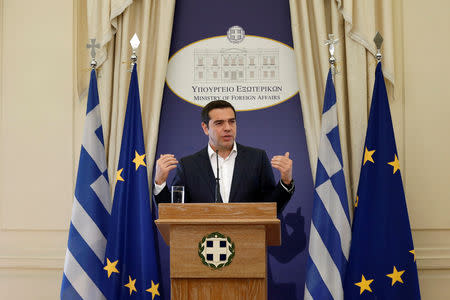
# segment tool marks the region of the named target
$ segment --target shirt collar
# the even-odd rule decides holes
[[[212,148],[210,144],[208,142],[208,154],[211,160],[214,157],[212,156],[216,154],[216,153]],[[228,157],[227,158],[232,154],[235,153],[237,153],[237,146],[236,142],[234,142],[232,151],[230,153]]]

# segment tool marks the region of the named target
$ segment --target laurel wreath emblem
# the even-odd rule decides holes
[[[235,246],[234,242],[231,241],[230,237],[228,237],[218,232],[213,232],[203,237],[201,241],[199,242],[198,247],[198,254],[203,264],[215,270],[218,269],[225,267],[231,264],[232,261],[235,255]],[[215,238],[213,237],[224,238],[227,240],[229,245],[228,249],[230,252],[230,254],[226,263],[222,263],[216,266],[216,265],[207,262],[205,257],[203,254],[204,248],[205,248],[204,244],[206,240],[206,239],[211,238]]]

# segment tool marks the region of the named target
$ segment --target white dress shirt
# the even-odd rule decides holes
[[[222,158],[220,155],[218,160],[219,164],[220,192],[223,203],[228,203],[229,199],[230,193],[235,162],[237,155],[237,147],[235,142],[233,148],[230,153],[226,158]],[[213,171],[216,178],[217,178],[217,155],[208,143],[208,154]]]

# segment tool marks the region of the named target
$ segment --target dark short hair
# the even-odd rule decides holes
[[[214,109],[231,108],[233,111],[236,118],[236,112],[233,106],[228,102],[224,100],[216,100],[210,102],[205,106],[203,108],[201,112],[201,116],[202,122],[206,124],[208,126],[210,118],[209,113],[209,112]]]

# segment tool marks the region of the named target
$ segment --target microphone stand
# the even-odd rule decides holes
[[[219,203],[220,193],[220,187],[219,180],[220,182],[219,173],[219,160],[218,158],[219,154],[219,150],[216,150],[216,164],[217,168],[216,177],[215,194],[215,203]]]

